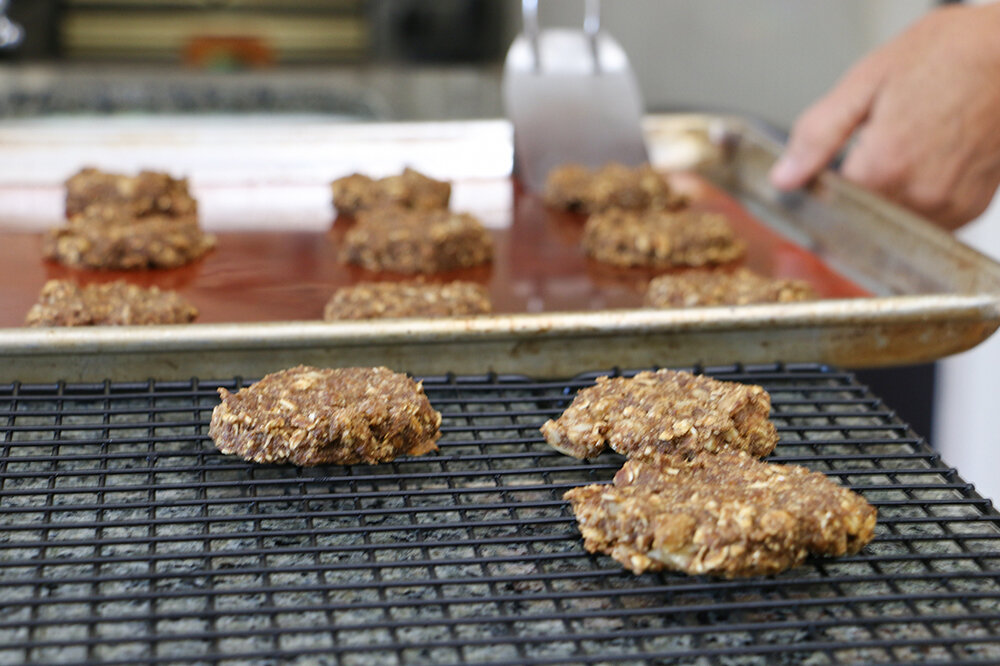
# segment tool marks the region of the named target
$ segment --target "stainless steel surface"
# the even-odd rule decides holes
[[[726,189],[761,218],[873,293],[874,297],[787,304],[669,310],[644,309],[486,316],[472,319],[329,323],[315,321],[259,324],[198,324],[171,327],[31,330],[0,329],[0,355],[5,377],[26,381],[158,378],[186,378],[197,375],[257,375],[298,363],[322,365],[382,364],[416,373],[440,370],[517,372],[540,376],[560,376],[585,367],[668,365],[785,361],[825,362],[850,368],[922,362],[968,349],[989,336],[1000,324],[1000,266],[908,213],[827,174],[813,191],[791,199],[778,196],[767,186],[766,173],[780,148],[741,119],[703,115],[651,116],[644,122],[653,162],[662,168],[695,170]],[[356,140],[344,159],[358,159],[366,143],[388,135],[396,142],[422,141],[430,157],[456,155],[456,149],[501,155],[509,151],[509,133],[487,123],[343,127],[340,131]],[[486,138],[507,146],[490,146]]]
[[[557,29],[538,29],[537,2],[527,0],[522,4],[524,32],[514,40],[507,55],[503,76],[504,106],[514,128],[516,170],[519,178],[530,190],[541,191],[549,169],[570,162],[596,167],[610,161],[637,164],[647,160],[640,121],[644,110],[641,93],[626,52],[614,38],[600,30],[599,2],[586,0],[583,30]]]

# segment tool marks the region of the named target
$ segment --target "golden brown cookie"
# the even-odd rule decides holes
[[[47,258],[75,268],[98,269],[122,269],[173,268],[192,262],[214,247],[216,238],[204,233],[198,223],[196,202],[189,194],[186,180],[174,179],[165,174],[145,171],[134,177],[106,173],[87,167],[66,182],[67,224],[50,230],[43,236],[43,255]]]
[[[187,179],[176,179],[165,173],[150,171],[142,171],[136,176],[108,173],[88,166],[66,180],[66,214],[68,218],[85,213],[91,206],[118,208],[124,216],[141,217],[149,215],[161,215],[169,217],[189,217],[197,214],[197,203],[190,194]]]
[[[802,280],[764,277],[744,268],[732,272],[704,270],[693,270],[654,278],[648,286],[645,296],[645,306],[668,308],[720,305],[739,305],[759,303],[779,303],[815,300],[819,296],[810,284]]]
[[[106,284],[95,284],[82,287],[68,280],[50,280],[43,287],[38,302],[30,310],[26,319],[26,326],[145,325],[187,323],[196,319],[199,310],[172,291],[162,291],[154,286],[148,289],[129,284],[121,280]]]
[[[324,369],[299,366],[271,374],[234,394],[223,388],[218,389],[222,402],[213,411],[208,433],[220,451],[260,463],[291,463],[299,466],[370,464],[389,462],[401,455],[421,455],[436,449],[442,415],[432,408],[419,382],[383,367]]]
[[[487,289],[478,284],[461,281],[456,281],[445,284],[436,284],[419,281],[366,283],[338,289],[325,306],[324,319],[328,321],[383,318],[464,316],[489,313],[492,309]]]
[[[450,183],[436,180],[407,167],[401,174],[378,179],[374,179],[362,174],[353,174],[333,181],[331,185],[334,205],[338,213],[353,216],[359,212],[388,206],[420,210],[446,209],[449,203],[451,188]]]
[[[729,578],[773,574],[801,564],[808,555],[833,556],[856,553],[872,539],[878,513],[863,497],[804,467],[764,463],[742,451],[723,451],[716,454],[701,452],[690,456],[658,453],[626,462],[611,485],[598,484],[571,489],[563,496],[572,503],[587,550],[608,554],[636,574],[667,569],[695,575],[704,574]]]
[[[402,273],[432,273],[474,266],[489,262],[493,253],[493,240],[489,233],[473,215],[445,210],[417,211],[385,207],[360,214],[355,225],[346,233],[340,256],[342,261],[355,264],[372,271],[392,271]]]
[[[648,208],[661,209],[676,209],[686,205],[686,197],[673,191],[665,177],[647,164],[635,167],[628,167],[618,163],[610,163],[594,171],[578,164],[568,164],[552,170],[547,177],[544,195],[545,202],[551,207],[575,212],[592,213],[612,208],[643,210]]]
[[[640,372],[632,378],[598,377],[596,385],[579,391],[571,404],[557,420],[549,420],[540,428],[547,442],[559,451],[576,458],[593,458],[608,447],[627,457],[646,455],[654,451],[670,452],[733,449],[745,450],[756,456],[765,456],[773,450],[778,440],[776,428],[769,420],[770,397],[761,386],[721,381],[687,372],[663,369],[656,372]]]
[[[582,243],[587,254],[596,260],[616,266],[661,268],[723,264],[742,257],[745,253],[745,244],[736,237],[725,217],[719,214],[690,211],[672,211],[658,210],[632,211],[621,209],[610,209],[590,216],[585,225]]]

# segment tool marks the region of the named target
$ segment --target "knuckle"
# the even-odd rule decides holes
[[[859,152],[856,147],[849,154],[841,170],[842,175],[847,179],[863,187],[885,193],[896,188],[905,178],[906,168],[904,164],[895,159],[884,156],[880,157],[869,152]]]
[[[938,179],[915,184],[908,189],[906,198],[914,208],[931,215],[942,215],[952,208],[952,189],[945,184],[943,180]]]
[[[993,199],[993,191],[988,189],[984,189],[977,194],[966,199],[959,205],[949,212],[941,222],[948,229],[956,229],[969,222],[981,216],[989,207]]]

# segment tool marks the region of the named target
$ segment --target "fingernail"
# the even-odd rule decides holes
[[[800,175],[800,169],[796,160],[791,156],[786,154],[779,159],[772,168],[769,175],[772,184],[780,189],[790,189],[797,186]]]

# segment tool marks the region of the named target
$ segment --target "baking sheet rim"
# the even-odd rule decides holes
[[[805,303],[707,307],[679,310],[636,309],[534,314],[491,315],[467,318],[372,320],[341,322],[310,321],[105,327],[0,329],[0,356],[63,353],[209,351],[214,348],[284,348],[353,345],[419,344],[444,341],[469,342],[545,337],[575,337],[732,331],[768,328],[815,328],[855,326],[970,321],[1000,324],[1000,298],[992,294],[972,295],[923,295],[882,298],[829,300]]]

